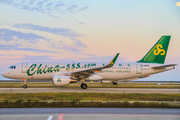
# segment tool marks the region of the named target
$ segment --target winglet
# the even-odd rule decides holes
[[[119,55],[119,53],[117,53],[117,54],[111,61],[107,66],[110,67],[114,65]]]

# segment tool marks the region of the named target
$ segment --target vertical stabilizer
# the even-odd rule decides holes
[[[158,41],[145,56],[139,61],[137,62],[150,63],[157,63],[164,64],[164,63],[166,56],[168,48],[169,43],[171,36],[162,36]]]

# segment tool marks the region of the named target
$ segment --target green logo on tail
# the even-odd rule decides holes
[[[166,53],[164,49],[162,49],[163,48],[161,44],[159,44],[156,46],[156,50],[154,50],[154,55],[159,55],[160,54],[160,55],[165,55],[165,53]],[[160,53],[161,53],[161,54]]]

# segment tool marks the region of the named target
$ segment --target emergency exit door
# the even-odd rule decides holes
[[[136,72],[137,74],[141,74],[142,73],[141,64],[136,64]]]
[[[25,63],[22,63],[22,71],[21,69],[22,73],[26,73],[27,71],[27,65],[29,64]]]

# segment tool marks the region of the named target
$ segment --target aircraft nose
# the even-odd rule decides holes
[[[4,77],[8,76],[7,75],[7,71],[5,70],[3,71],[2,71],[1,75]]]

